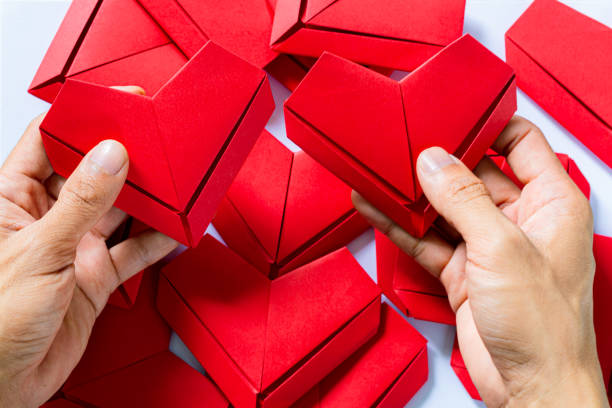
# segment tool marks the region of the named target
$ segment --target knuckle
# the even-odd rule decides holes
[[[142,243],[138,243],[138,245],[135,245],[135,252],[136,258],[140,260],[141,264],[146,265],[148,265],[152,260],[152,254],[148,247]]]
[[[421,257],[426,249],[426,245],[422,239],[415,239],[413,243],[408,247],[408,254],[412,257],[417,259]]]
[[[63,193],[65,190],[65,198],[68,202],[70,204],[76,207],[80,207],[86,209],[92,209],[98,207],[103,201],[103,195],[99,193],[99,190],[94,181],[89,178],[80,178],[74,183],[68,183],[64,186]]]
[[[580,223],[586,225],[592,225],[593,221],[593,216],[592,209],[588,201],[584,195],[576,193],[570,196],[567,201],[567,209],[568,214],[571,214],[574,219]]]
[[[517,229],[505,229],[505,230],[492,234],[488,234],[481,243],[482,255],[494,260],[506,259],[509,254],[516,254],[523,253],[525,239],[521,232]]]
[[[478,178],[471,176],[459,176],[450,180],[447,187],[447,198],[451,204],[455,205],[458,204],[463,204],[475,201],[483,197],[487,197],[489,193],[484,183]]]

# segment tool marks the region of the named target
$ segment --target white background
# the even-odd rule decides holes
[[[69,0],[0,0],[0,60],[0,113],[0,161],[4,160],[19,138],[31,118],[47,109],[47,104],[27,94],[26,90],[69,4]],[[518,104],[518,113],[536,123],[544,132],[555,151],[569,154],[577,163],[591,184],[592,191],[591,202],[595,216],[595,232],[606,235],[612,235],[612,220],[609,216],[612,212],[612,171],[606,166],[526,96],[519,91]],[[429,380],[407,406],[412,407],[473,407],[482,405],[469,397],[451,369],[449,363],[455,331],[453,327],[411,319],[407,319],[429,340]],[[504,33],[530,3],[530,0],[467,0],[465,31],[471,34],[499,56],[504,59]],[[374,279],[376,273],[373,231],[368,231],[348,246],[361,264]],[[564,0],[565,3],[612,27],[612,0]],[[291,148],[297,149],[286,139],[281,104],[290,93],[274,80],[271,80],[277,108],[266,128]],[[171,348],[191,363],[197,365],[175,335],[171,343]]]

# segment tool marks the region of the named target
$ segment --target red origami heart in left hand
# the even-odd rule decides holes
[[[274,108],[270,87],[264,72],[210,41],[153,96],[135,95],[99,85],[70,80],[66,82],[41,125],[41,130],[47,154],[55,171],[65,177],[69,176],[85,153],[102,140],[112,138],[123,143],[130,155],[130,166],[126,184],[117,199],[116,206],[145,223],[186,245],[192,246],[198,243],[217,207],[255,142]]]

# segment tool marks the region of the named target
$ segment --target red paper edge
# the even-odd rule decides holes
[[[401,304],[405,307],[407,315],[416,319],[430,321],[455,326],[456,324],[455,314],[451,308],[447,297],[410,291],[395,289],[401,299],[400,292],[406,297],[412,298],[414,300],[407,302],[404,298]]]
[[[306,264],[326,254],[341,248],[368,229],[370,225],[360,214],[353,210],[352,214],[331,230],[319,237],[310,245],[292,258],[280,268],[279,275],[282,275],[290,271]]]
[[[506,46],[506,61],[516,70],[518,86],[532,99],[572,134],[584,145],[610,167],[612,166],[612,130],[597,118],[573,95],[568,92],[551,76],[528,55],[506,34],[505,42]]]
[[[52,81],[62,74],[68,61],[70,55],[74,53],[82,33],[87,27],[93,14],[98,6],[99,1],[95,0],[78,0],[72,2],[60,26],[44,56],[42,61],[29,87],[29,92],[33,95],[50,102],[55,98],[44,94],[48,93],[39,87],[46,88],[50,85],[42,86],[46,83]],[[66,46],[67,41],[71,42],[68,52],[61,52],[61,54],[67,54],[61,66],[57,65],[57,61],[51,61],[52,55],[60,50],[64,50]],[[89,18],[82,18],[87,15]]]
[[[442,45],[428,44],[408,40],[392,39],[354,33],[337,32],[326,30],[320,30],[302,27],[280,42],[275,42],[271,46],[274,51],[318,58],[325,51],[339,55],[347,59],[367,65],[373,65],[392,68],[411,72],[442,49]],[[359,47],[354,47],[356,42],[362,45]]]
[[[384,397],[375,408],[393,408],[403,406],[412,398],[425,383],[428,378],[428,359],[427,346],[426,342],[421,350],[415,358],[408,366],[395,382]]]
[[[195,356],[233,405],[239,407],[255,407],[258,389],[249,380],[228,355],[213,335],[202,323],[177,292],[162,271],[160,276],[157,299],[157,307],[163,317]]]
[[[196,247],[208,225],[213,218],[219,204],[222,200],[234,179],[256,142],[275,108],[274,102],[269,82],[266,75],[262,73],[262,81],[260,86],[246,110],[245,114],[232,137],[226,151],[218,162],[209,179],[202,189],[186,217],[189,226],[190,240],[190,246]]]
[[[328,374],[376,334],[380,321],[381,307],[380,294],[364,309],[351,319],[349,323],[337,333],[314,355],[308,359],[307,363],[298,368],[293,374],[261,400],[261,408],[278,408],[290,405],[295,402],[310,389],[317,384]]]

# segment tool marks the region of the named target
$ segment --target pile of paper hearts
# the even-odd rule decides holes
[[[154,266],[124,283],[113,295],[96,324],[84,357],[48,407],[289,407],[402,407],[428,379],[426,341],[400,314],[381,302],[381,291],[407,315],[453,325],[455,318],[440,284],[380,234],[376,235],[378,286],[344,247],[369,227],[350,203],[353,188],[413,235],[423,236],[438,216],[421,191],[414,168],[419,153],[430,146],[442,146],[473,169],[516,111],[516,82],[547,107],[550,96],[568,101],[551,109],[553,114],[606,160],[610,152],[610,92],[603,94],[593,87],[576,85],[575,75],[591,57],[589,47],[578,47],[587,37],[599,46],[609,45],[610,32],[553,0],[537,0],[507,35],[509,66],[462,30],[465,0],[384,0],[330,0],[74,0],[34,78],[29,92],[53,104],[40,127],[45,148],[56,173],[68,177],[88,150],[106,138],[122,141],[130,156],[129,175],[115,205],[134,218],[111,239],[119,240],[150,226],[190,247],[167,264]],[[263,128],[275,109],[267,73],[294,92],[283,104],[287,134],[303,151],[292,151]],[[612,364],[604,345],[612,343],[605,315],[596,311],[601,359],[608,380]],[[193,369],[168,350],[172,330],[194,355]],[[457,348],[451,365],[474,397],[478,397]],[[588,196],[588,183],[570,158],[559,155],[567,170]],[[573,31],[552,47],[559,30],[549,21],[558,14]],[[599,304],[605,303],[609,268],[598,271]],[[141,85],[145,96],[113,89],[113,85]],[[567,44],[585,59],[560,57]],[[224,242],[204,234],[211,220]],[[607,55],[595,74],[604,76],[611,63]],[[398,81],[388,76],[395,70],[413,71]],[[502,169],[512,176],[502,157],[489,153]],[[570,112],[581,116],[588,126],[566,118]],[[590,130],[609,139],[604,141],[586,135]],[[596,248],[610,246],[602,236]]]

